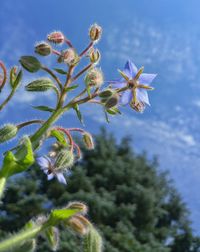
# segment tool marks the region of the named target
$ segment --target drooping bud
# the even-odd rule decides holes
[[[37,58],[36,58],[32,56],[22,56],[19,61],[24,68],[28,71],[34,73],[32,72],[37,72],[41,67],[41,65]]]
[[[102,33],[102,29],[99,25],[95,24],[93,24],[90,28],[89,33],[90,39],[95,42],[97,42],[101,37]]]
[[[51,45],[47,44],[49,43],[43,42],[39,42],[41,43],[36,44],[35,49],[35,53],[36,53],[42,56],[47,56],[51,54],[52,53],[52,49]]]
[[[88,233],[85,235],[84,240],[84,251],[89,252],[89,251],[102,252],[102,239],[98,232],[97,231],[94,227],[90,226]]]
[[[8,124],[6,125],[1,128],[0,129],[0,143],[6,142],[7,141],[13,138],[17,135],[18,129],[16,125],[10,124]]]
[[[51,33],[47,36],[48,41],[52,42],[56,44],[61,44],[65,41],[65,37],[63,33],[60,31],[55,31]]]
[[[119,97],[118,93],[113,94],[110,98],[108,98],[105,104],[105,108],[108,109],[109,109],[117,105],[119,101]]]
[[[74,49],[73,48],[69,48],[67,49],[62,51],[60,56],[58,58],[58,62],[60,63],[64,62],[65,64],[72,65],[76,64],[78,61],[78,56]]]
[[[87,148],[87,149],[91,150],[94,149],[94,144],[93,139],[91,135],[89,133],[85,132],[83,135],[83,141],[85,145]]]
[[[90,52],[89,51],[89,55],[91,63],[98,63],[100,60],[101,56],[99,50],[97,49],[92,48]]]
[[[81,235],[86,235],[88,231],[88,225],[89,221],[84,217],[82,215],[82,218],[79,218],[78,215],[73,217],[72,217],[67,221],[67,225],[71,227],[74,231]]]
[[[25,86],[25,87],[27,91],[31,91],[40,92],[49,90],[55,87],[54,84],[51,79],[47,78],[41,78],[43,79],[39,79],[32,82]]]
[[[73,209],[77,209],[78,210],[83,214],[87,214],[88,210],[87,204],[86,206],[84,203],[80,202],[70,202],[67,206],[67,208]]]
[[[58,152],[57,157],[55,163],[55,170],[61,170],[70,168],[73,165],[74,161],[74,156],[72,152],[68,150],[64,149]]]
[[[103,74],[101,70],[97,68],[92,68],[94,69],[89,70],[85,78],[86,87],[87,86],[92,87],[92,86],[99,87],[103,84]]]

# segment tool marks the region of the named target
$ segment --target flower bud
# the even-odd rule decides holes
[[[59,232],[58,228],[50,226],[47,230],[46,229],[45,235],[50,246],[53,251],[57,251],[57,250],[59,243]]]
[[[96,68],[92,68],[94,69],[89,70],[85,78],[85,81],[86,85],[92,87],[90,86],[100,87],[103,83],[103,74],[101,70]]]
[[[79,218],[78,219],[78,214],[77,216],[71,217],[67,222],[68,226],[69,226],[76,232],[81,235],[83,235],[87,234],[88,230],[88,223],[86,226],[86,222],[89,223],[89,222],[86,218],[82,216],[83,217],[85,221],[84,221]]]
[[[117,105],[119,100],[119,95],[116,93],[110,97],[105,104],[105,108],[108,109],[109,109]]]
[[[54,84],[51,79],[47,78],[42,78],[44,79],[39,79],[32,82],[25,86],[26,90],[29,91],[40,92],[49,90],[55,87]]]
[[[102,29],[99,25],[95,24],[93,24],[90,28],[89,33],[90,39],[95,42],[97,42],[101,37],[102,33]]]
[[[90,251],[101,252],[102,250],[102,239],[98,232],[97,231],[94,227],[90,226],[89,230],[85,236],[84,239],[84,251]]]
[[[57,157],[55,163],[55,169],[57,170],[61,170],[69,168],[73,165],[74,161],[74,156],[72,152],[68,150],[64,149],[59,152],[58,151]]]
[[[88,133],[84,133],[83,135],[83,139],[84,143],[87,148],[87,149],[91,150],[94,149],[94,144],[92,136]]]
[[[106,98],[106,99],[112,96],[113,94],[113,90],[111,89],[107,89],[103,91],[99,94],[100,99],[101,98]]]
[[[73,209],[77,209],[78,210],[83,214],[87,214],[88,209],[87,205],[83,204],[85,203],[79,202],[70,202],[67,206],[67,208]]]
[[[19,61],[24,68],[28,71],[34,73],[32,72],[37,72],[41,67],[41,65],[39,61],[37,60],[38,59],[32,56],[22,56]]]
[[[51,54],[52,50],[51,44],[50,46],[49,44],[45,42],[42,42],[38,43],[35,47],[35,53],[37,53],[42,56],[47,56]]]
[[[55,31],[51,33],[47,36],[48,41],[52,42],[56,44],[61,44],[65,41],[65,37],[61,31]]]
[[[100,60],[101,56],[99,50],[97,49],[92,48],[92,49],[89,53],[89,55],[91,63],[98,63]]]
[[[75,64],[78,60],[78,57],[74,49],[73,48],[69,48],[67,49],[62,51],[60,56],[58,58],[58,62],[60,63],[64,62],[66,64],[71,65]]]
[[[0,143],[2,143],[7,141],[13,138],[17,135],[18,130],[17,126],[16,126],[12,124],[8,124],[6,125],[1,128],[0,129]]]

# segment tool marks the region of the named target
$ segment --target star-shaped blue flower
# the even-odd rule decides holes
[[[143,73],[144,68],[143,67],[138,70],[134,63],[129,60],[125,65],[124,69],[123,71],[119,71],[123,78],[119,79],[121,80],[113,81],[109,82],[114,85],[113,86],[113,87],[119,89],[126,87],[128,87],[128,89],[122,92],[121,95],[120,104],[125,105],[130,104],[131,107],[137,111],[141,112],[145,109],[146,105],[150,105],[147,90],[152,90],[153,88],[149,86],[152,82],[156,76],[156,74],[151,74]]]
[[[56,177],[60,183],[67,184],[66,180],[62,172],[60,171],[56,171],[55,166],[55,161],[46,156],[42,156],[38,158],[37,157],[37,162],[43,172],[47,175],[47,179],[50,180]],[[70,172],[68,172],[67,175],[68,177],[70,174]]]

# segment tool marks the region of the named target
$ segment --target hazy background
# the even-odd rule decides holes
[[[176,186],[181,193],[190,210],[194,229],[200,234],[200,198],[199,194],[200,188],[200,137],[199,130],[200,120],[199,116],[200,110],[200,76],[199,72],[200,52],[199,35],[200,37],[199,17],[200,2],[196,0],[185,1],[181,0],[126,0],[122,1],[116,0],[76,0],[72,1],[56,0],[22,0],[18,1],[10,0],[1,0],[0,13],[0,59],[6,62],[8,67],[16,63],[21,55],[32,54],[34,43],[44,39],[47,33],[53,30],[62,30],[75,44],[79,50],[88,43],[88,27],[95,22],[103,26],[104,31],[102,40],[99,46],[102,52],[102,61],[101,66],[107,80],[118,77],[117,68],[123,68],[125,61],[130,58],[137,66],[145,65],[145,72],[159,73],[154,83],[155,91],[150,93],[151,108],[146,110],[144,114],[140,114],[125,108],[123,118],[119,117],[113,119],[106,127],[116,135],[120,137],[128,134],[132,136],[135,148],[138,152],[146,150],[150,159],[154,154],[159,157],[161,168],[169,170],[171,178],[173,178]],[[10,121],[19,122],[44,115],[44,113],[32,111],[29,105],[39,105],[52,102],[53,98],[50,94],[41,96],[26,94],[20,89],[15,97],[5,111],[0,113],[0,122]],[[85,106],[82,110],[86,112],[86,127],[94,133],[98,131],[100,125],[104,124],[103,112],[97,107],[93,108]],[[70,114],[62,118],[62,124],[74,126],[80,125],[76,118]],[[28,82],[33,76],[26,74],[24,83]],[[51,58],[48,62],[51,66],[54,62]]]

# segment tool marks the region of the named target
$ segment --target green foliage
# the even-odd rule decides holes
[[[100,135],[96,137],[96,148],[92,151],[85,150],[83,159],[78,166],[72,168],[73,174],[69,179],[67,188],[55,180],[50,182],[46,180],[46,178],[36,166],[31,168],[25,177],[16,178],[14,183],[10,184],[7,190],[7,196],[5,199],[0,211],[0,226],[7,232],[11,232],[19,228],[23,225],[31,218],[40,214],[49,212],[49,208],[55,208],[66,205],[69,201],[80,200],[88,204],[90,218],[97,226],[99,231],[104,237],[104,243],[105,251],[114,252],[200,252],[200,240],[192,234],[187,210],[179,195],[165,173],[158,172],[156,160],[149,162],[145,155],[138,155],[134,154],[128,138],[124,139],[118,144],[114,138],[103,131]],[[80,237],[71,232],[67,227],[63,227],[61,232],[59,252],[83,252],[82,243]],[[37,251],[42,252],[49,251],[48,245],[41,236]],[[4,234],[0,230],[0,237]]]

